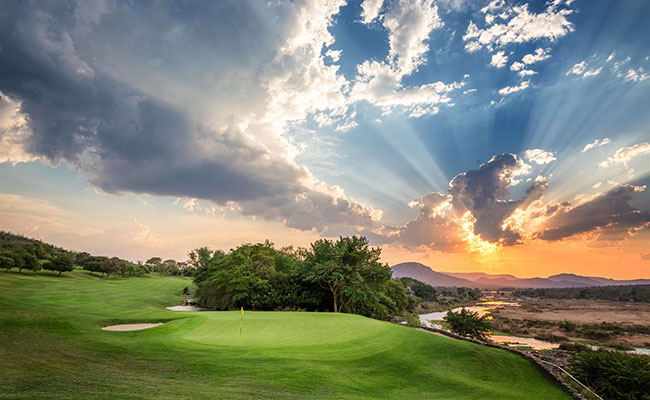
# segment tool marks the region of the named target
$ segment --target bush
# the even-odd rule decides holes
[[[490,330],[490,326],[487,319],[487,315],[481,316],[479,317],[478,313],[463,308],[460,312],[454,312],[450,310],[447,313],[442,319],[449,324],[452,332],[478,340],[487,341]]]
[[[568,351],[577,352],[586,351],[590,351],[591,349],[590,347],[584,344],[575,342],[563,342],[561,343],[560,344],[559,349]]]
[[[587,385],[604,398],[610,400],[650,400],[650,357],[604,350],[584,351],[578,353],[570,360],[569,365],[570,372],[579,380]]]
[[[422,326],[421,322],[417,313],[408,313],[406,319],[407,325],[415,327],[420,327]]]

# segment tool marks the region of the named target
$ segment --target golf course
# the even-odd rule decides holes
[[[505,351],[438,336],[412,328],[350,314],[303,312],[257,312],[246,310],[242,320],[240,311],[214,312],[173,312],[164,307],[181,304],[183,288],[193,286],[190,278],[148,276],[102,280],[78,269],[58,277],[48,270],[35,273],[0,272],[0,398],[23,399],[256,399],[330,398],[335,399],[384,398],[481,399],[570,399],[523,358]],[[106,325],[164,323],[159,326],[143,330],[120,332],[102,330]]]

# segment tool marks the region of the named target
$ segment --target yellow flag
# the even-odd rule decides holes
[[[243,318],[244,314],[243,305],[241,308],[240,326],[240,337],[242,333],[243,322]]]

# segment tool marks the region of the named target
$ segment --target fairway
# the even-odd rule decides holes
[[[49,399],[123,398],[128,399],[226,399],[317,398],[348,399],[369,398],[496,399],[566,399],[570,398],[541,375],[528,361],[508,352],[436,336],[407,327],[347,314],[292,312],[245,312],[242,333],[240,337],[240,312],[171,312],[163,307],[179,303],[182,289],[193,284],[188,278],[154,277],[100,280],[80,270],[58,278],[47,273],[36,274],[0,273],[0,398]],[[132,332],[113,332],[100,330],[106,325],[165,322],[162,326]]]

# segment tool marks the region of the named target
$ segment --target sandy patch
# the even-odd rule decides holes
[[[164,307],[168,310],[173,311],[199,311],[203,310],[202,308],[190,305],[176,305],[178,306],[174,306]]]
[[[163,323],[144,323],[140,324],[124,324],[108,326],[102,328],[102,330],[113,331],[133,331],[147,329],[163,325]]]

